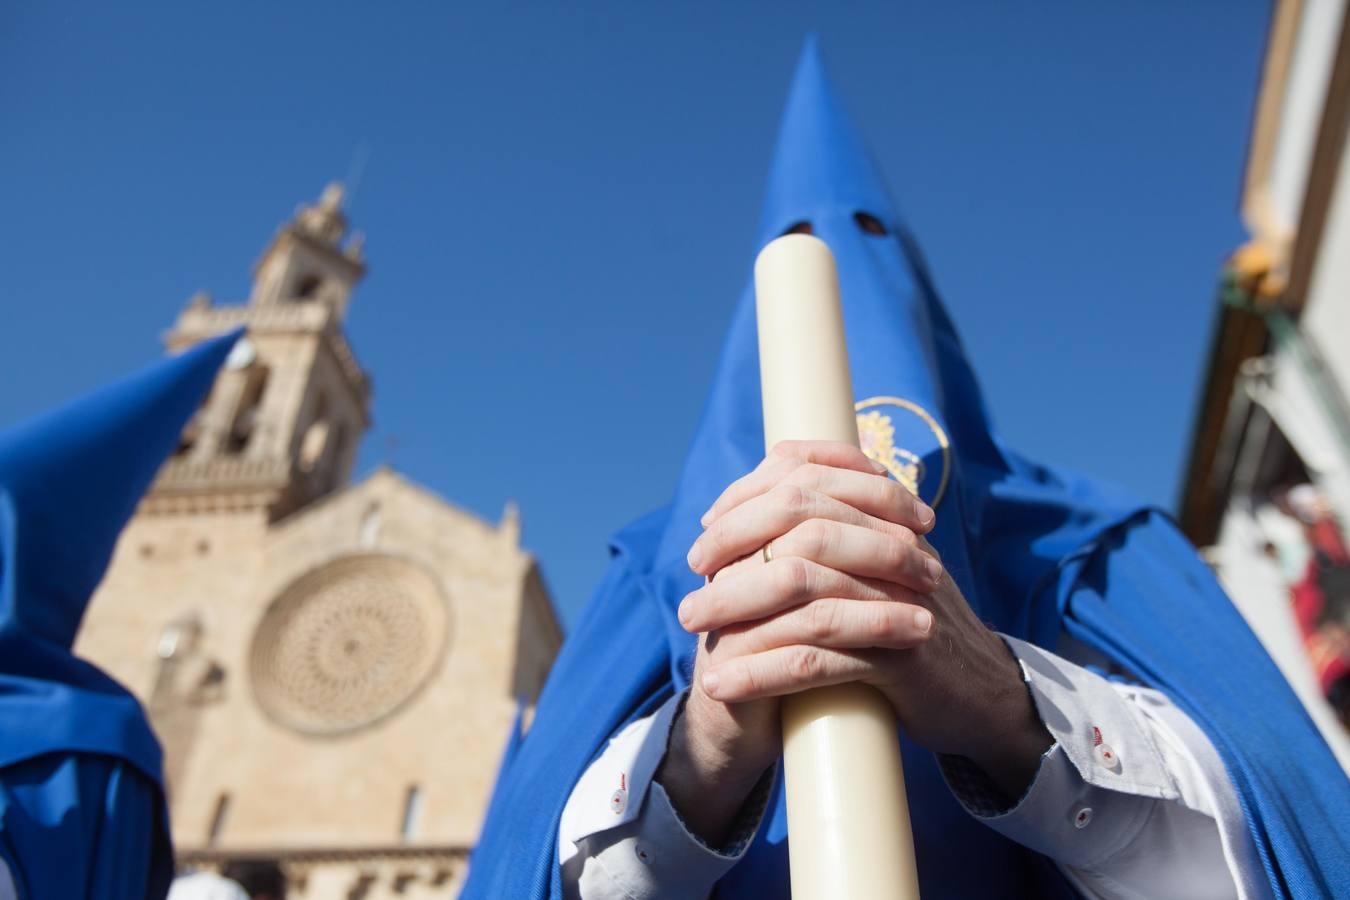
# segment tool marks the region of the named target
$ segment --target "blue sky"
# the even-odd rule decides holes
[[[705,4],[44,3],[8,4],[0,15],[0,427],[154,359],[159,335],[198,288],[227,303],[246,296],[250,266],[280,221],[367,155],[349,215],[366,234],[370,274],[353,301],[348,337],[375,380],[375,425],[362,448],[362,472],[384,461],[490,520],[514,497],[563,617],[574,618],[605,565],[607,535],[668,497],[707,388],[724,327],[748,275],[763,182],[781,105],[804,34],[816,30],[839,91],[869,139],[903,213],[919,236],[972,357],[1002,435],[1029,455],[1121,483],[1152,502],[1174,507],[1214,312],[1217,267],[1243,236],[1235,211],[1267,19],[1266,3],[1012,4],[971,2]]]

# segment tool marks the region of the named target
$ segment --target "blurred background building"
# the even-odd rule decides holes
[[[353,289],[365,272],[361,238],[348,235],[339,185],[281,227],[255,267],[252,294],[244,304],[216,306],[205,293],[191,299],[165,338],[170,353],[240,326],[247,330],[127,530],[84,624],[77,649],[139,694],[165,747],[173,836],[182,863],[210,868],[249,859],[278,861],[288,877],[291,897],[374,899],[453,895],[463,877],[503,748],[537,695],[562,640],[561,630],[535,560],[519,546],[519,517],[510,506],[497,524],[481,521],[385,467],[350,484],[355,448],[369,424],[370,382],[344,336],[343,322]]]
[[[1180,506],[1181,523],[1190,538],[1205,551],[1234,600],[1297,691],[1343,763],[1350,770],[1350,747],[1345,728],[1350,707],[1350,488],[1350,146],[1345,139],[1350,117],[1350,27],[1345,0],[1280,0],[1274,10],[1252,131],[1240,209],[1251,240],[1236,251],[1222,271],[1216,324]]]

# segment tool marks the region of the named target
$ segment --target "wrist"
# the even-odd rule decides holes
[[[990,693],[989,713],[979,739],[963,754],[983,770],[1012,801],[1021,797],[1030,785],[1039,769],[1041,759],[1054,743],[1054,739],[1042,722],[1022,673],[1021,665],[1000,637],[1009,665],[1003,682]]]
[[[672,732],[672,744],[678,736],[695,767],[703,774],[729,784],[751,786],[776,761],[780,746],[777,702],[731,705],[710,698],[694,685]]]
[[[701,696],[695,687],[673,724],[666,753],[656,776],[682,818],[693,832],[709,846],[720,846],[752,790],[775,759],[749,745],[738,732],[734,712],[717,702]]]

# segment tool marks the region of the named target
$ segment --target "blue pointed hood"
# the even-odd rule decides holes
[[[763,246],[799,221],[809,221],[841,211],[866,211],[885,222],[898,226],[898,218],[871,154],[837,98],[825,70],[816,36],[809,36],[800,55],[781,122],[776,149],[770,169],[759,235],[759,246]]]
[[[111,677],[70,651],[90,597],[101,579],[121,531],[156,472],[175,445],[186,422],[205,397],[217,371],[238,334],[217,338],[0,435],[0,768],[48,753],[85,752],[128,760],[155,784],[161,780],[161,751],[137,700]]]
[[[0,802],[11,871],[33,890],[69,888],[117,894],[132,890],[162,895],[173,876],[173,857],[163,785],[161,749],[138,701],[110,676],[72,653],[71,647],[90,598],[103,575],[119,535],[188,420],[204,398],[238,333],[215,339],[0,435]],[[89,875],[98,869],[117,873],[111,885]]]
[[[980,529],[987,517],[986,497],[993,482],[1020,465],[994,438],[978,385],[958,337],[932,285],[919,251],[899,216],[862,137],[843,108],[827,76],[816,40],[808,39],[798,63],[778,135],[755,250],[794,227],[805,227],[828,244],[836,258],[863,447],[938,510],[942,533],[935,536],[946,561],[963,588],[974,591],[967,549],[968,525]],[[726,484],[750,469],[764,454],[753,287],[748,282],[733,317],[715,380],[674,497],[670,524],[657,553],[656,566],[680,578],[685,553],[700,529],[699,517]],[[1116,515],[1134,506],[1123,500],[1111,504]],[[1102,520],[1102,508],[1092,508],[1085,519]],[[1023,583],[1045,573],[1027,571]],[[672,631],[673,643],[687,639]]]
[[[36,638],[67,649],[71,646],[90,597],[101,580],[118,537],[161,464],[175,446],[188,419],[201,403],[238,334],[230,334],[204,343],[0,435],[0,634],[7,640]]]

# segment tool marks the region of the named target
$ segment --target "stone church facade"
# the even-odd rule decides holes
[[[183,863],[211,868],[235,858],[273,858],[284,866],[293,898],[412,898],[453,896],[461,884],[504,746],[521,710],[530,709],[563,638],[536,561],[519,545],[519,520],[510,506],[499,523],[484,522],[387,468],[350,483],[357,444],[369,421],[370,383],[343,334],[344,311],[365,269],[359,236],[349,237],[338,185],[281,227],[257,263],[251,296],[241,305],[214,305],[205,294],[192,298],[165,338],[170,353],[239,326],[247,331],[126,531],[84,624],[77,648],[140,696],[164,745],[174,841]]]

